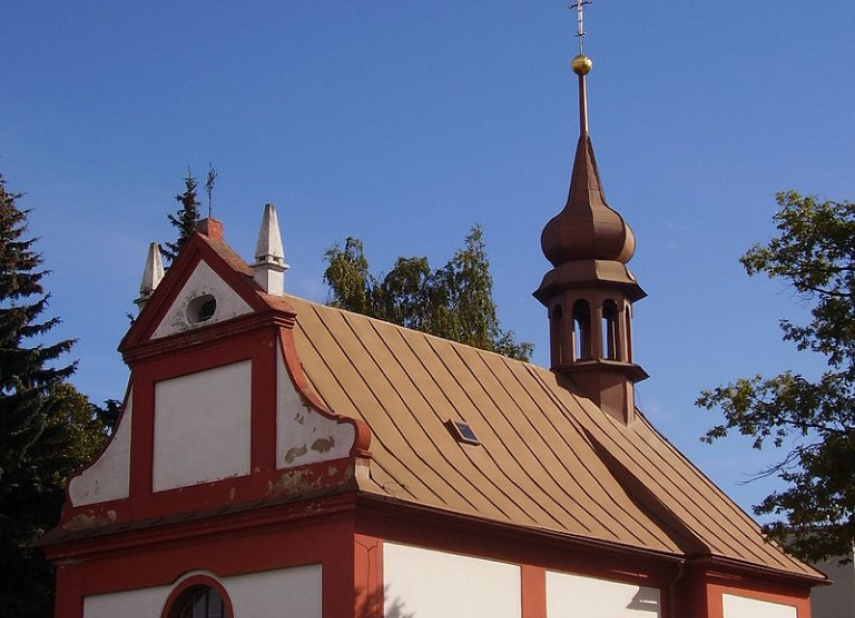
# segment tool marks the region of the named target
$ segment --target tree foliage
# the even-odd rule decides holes
[[[175,195],[175,199],[180,205],[176,212],[167,214],[170,224],[178,230],[178,236],[175,242],[166,242],[161,251],[166,260],[172,261],[176,258],[181,249],[195,231],[197,221],[200,219],[200,204],[197,193],[198,187],[198,182],[188,167],[187,175],[184,179],[185,187],[183,192]],[[214,182],[210,180],[212,189]]]
[[[0,175],[0,618],[37,618],[52,616],[54,579],[52,567],[33,543],[44,532],[57,524],[62,503],[64,482],[72,470],[92,457],[101,447],[106,435],[102,423],[93,417],[93,409],[86,398],[64,381],[74,372],[74,364],[62,364],[59,359],[71,349],[73,340],[64,340],[51,344],[41,343],[58,322],[58,318],[40,319],[50,301],[40,282],[48,271],[41,270],[42,258],[34,249],[34,240],[26,237],[27,211],[16,206],[20,195],[8,192]]]
[[[39,321],[50,300],[40,284],[46,272],[39,270],[42,260],[33,248],[34,240],[25,237],[28,211],[19,209],[16,204],[21,195],[8,192],[4,180],[0,176],[0,616],[32,616],[51,615],[52,570],[43,557],[30,544],[55,522],[62,496],[55,481],[65,466],[64,448],[67,440],[62,429],[50,423],[55,402],[50,396],[51,391],[74,371],[74,365],[55,367],[55,362],[72,347],[73,341],[65,340],[50,345],[36,343],[58,323],[56,318]]]
[[[757,515],[777,515],[779,520],[765,527],[768,533],[790,547],[798,555],[811,561],[850,554],[855,538],[855,203],[822,201],[790,191],[776,196],[780,209],[775,218],[778,234],[766,246],[755,245],[740,259],[749,275],[761,274],[786,280],[809,303],[811,319],[806,325],[781,320],[783,339],[794,343],[798,350],[819,353],[827,359],[827,369],[814,381],[791,370],[775,376],[745,378],[702,393],[697,405],[710,409],[719,408],[724,412],[725,422],[709,430],[704,439],[709,442],[735,431],[753,438],[756,449],[769,442],[788,451],[780,463],[768,472],[778,474],[788,486],[767,496],[755,509]]]
[[[337,243],[324,254],[327,265],[324,277],[330,288],[332,306],[352,311],[514,358],[528,360],[533,350],[532,344],[515,340],[513,331],[503,331],[500,327],[492,294],[493,284],[481,228],[475,225],[465,240],[465,244],[443,267],[432,270],[426,257],[399,257],[391,271],[378,277],[371,274],[361,240],[348,237],[343,247]]]

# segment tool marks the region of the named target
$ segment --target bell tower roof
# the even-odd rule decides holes
[[[547,307],[550,327],[550,353],[552,370],[572,378],[595,404],[606,413],[627,424],[635,419],[634,384],[648,376],[634,361],[631,335],[632,303],[644,297],[644,292],[626,266],[635,251],[635,237],[624,219],[606,203],[595,155],[589,134],[586,79],[593,66],[592,60],[583,53],[582,44],[584,35],[583,8],[593,0],[579,0],[570,6],[578,10],[580,53],[572,60],[572,68],[578,77],[580,130],[567,201],[562,211],[547,223],[541,235],[541,247],[553,267],[544,277],[534,296]]]

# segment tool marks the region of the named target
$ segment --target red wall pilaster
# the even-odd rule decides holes
[[[522,618],[546,618],[546,572],[544,568],[535,566],[525,565],[521,565],[521,590]]]
[[[383,618],[385,597],[384,590],[383,555],[383,544],[381,539],[356,533],[354,540],[354,582],[355,600],[354,615],[358,618]]]

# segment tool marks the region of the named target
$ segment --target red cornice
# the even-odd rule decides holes
[[[296,314],[268,308],[261,311],[233,318],[229,320],[170,336],[141,342],[132,346],[125,347],[122,351],[125,362],[132,366],[138,361],[163,355],[181,352],[211,343],[219,343],[226,339],[239,337],[262,328],[273,327],[291,330],[295,324]]]
[[[360,493],[357,498],[358,512],[372,512],[369,519],[357,518],[372,534],[377,526],[387,532],[386,538],[393,540],[399,530],[423,530],[430,539],[442,528],[454,531],[453,538],[457,539],[490,537],[511,540],[523,546],[556,556],[553,562],[556,568],[570,554],[582,555],[588,561],[603,561],[605,555],[609,564],[622,565],[628,575],[634,565],[658,565],[672,576],[674,566],[682,564],[687,568],[704,571],[710,578],[719,577],[731,584],[738,581],[763,581],[772,590],[776,585],[783,591],[796,589],[803,591],[825,580],[789,573],[732,559],[700,554],[678,555],[588,538],[498,522],[403,502],[399,499]]]
[[[293,526],[313,525],[319,522],[345,517],[355,509],[355,492],[350,492],[281,502],[277,504],[248,503],[239,510],[224,513],[222,508],[214,508],[207,512],[166,522],[161,518],[137,522],[134,526],[126,525],[94,533],[88,537],[57,541],[44,547],[45,553],[50,560],[61,563],[104,554],[113,554],[146,549],[194,539],[203,538],[213,541],[217,536],[257,533],[267,527],[276,527],[286,523]]]
[[[805,589],[821,584],[828,583],[827,577],[820,575],[813,576],[784,572],[759,565],[750,564],[734,559],[709,555],[703,556],[690,556],[690,566],[704,569],[710,579],[715,579],[724,584],[736,585],[740,582],[755,582],[759,579],[773,578],[777,582],[784,586]]]

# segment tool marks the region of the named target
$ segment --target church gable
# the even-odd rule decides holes
[[[156,339],[185,332],[193,329],[218,323],[253,312],[251,306],[204,261],[199,261],[151,335],[151,339]]]
[[[119,347],[131,369],[130,384],[123,414],[112,440],[97,460],[70,479],[68,504],[63,516],[63,531],[71,534],[163,516],[202,517],[213,504],[242,510],[246,504],[282,501],[314,493],[340,491],[355,487],[356,459],[367,455],[368,429],[356,419],[339,416],[307,390],[306,378],[295,350],[292,331],[297,316],[284,295],[271,293],[254,279],[254,271],[223,241],[221,224],[206,219],[164,276],[143,277],[141,312]],[[272,207],[266,208],[265,221],[272,216]],[[271,269],[270,264],[262,261],[259,268]]]

